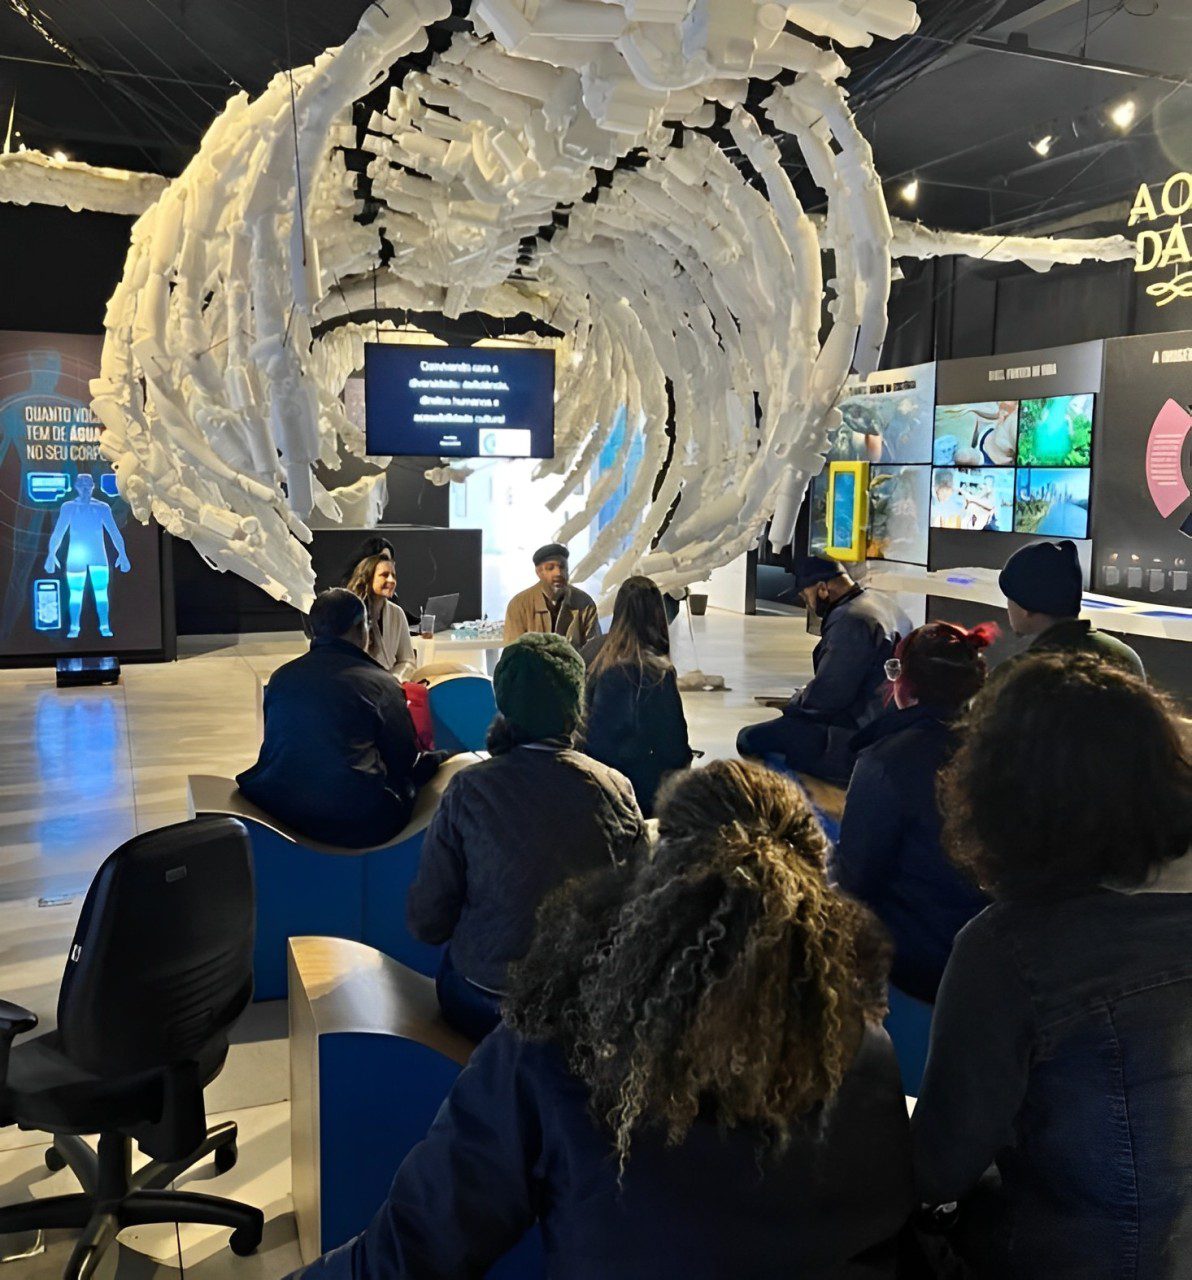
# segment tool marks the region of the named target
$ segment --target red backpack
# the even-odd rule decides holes
[[[403,682],[403,688],[414,727],[417,746],[421,752],[435,751],[433,724],[429,703],[429,690],[426,684],[419,682]]]

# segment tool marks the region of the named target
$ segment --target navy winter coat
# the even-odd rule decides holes
[[[937,774],[956,747],[955,732],[940,711],[920,705],[888,712],[854,737],[851,746],[859,753],[849,788],[833,865],[833,877],[843,890],[871,907],[891,935],[896,949],[890,980],[909,995],[933,1002],[957,932],[990,901],[948,858],[941,848],[941,822],[935,792]]]
[[[907,1116],[896,1059],[884,1031],[869,1030],[828,1114],[822,1137],[798,1128],[780,1158],[767,1155],[753,1130],[720,1131],[712,1119],[699,1118],[681,1144],[671,1148],[657,1132],[636,1136],[620,1187],[611,1140],[590,1117],[587,1089],[568,1069],[554,1046],[527,1043],[502,1025],[481,1044],[452,1090],[427,1137],[402,1163],[386,1201],[365,1233],[302,1272],[304,1280],[475,1280],[538,1220],[542,1229],[548,1280],[793,1280],[893,1280],[894,1239],[912,1209]]]
[[[386,843],[408,822],[416,791],[412,778],[418,754],[415,732],[401,685],[364,651],[347,640],[313,640],[309,652],[281,666],[270,679],[264,694],[265,734],[258,761],[236,778],[241,791],[255,804],[311,839],[334,845],[362,848]]]
[[[463,977],[490,991],[503,992],[507,965],[528,951],[538,907],[548,893],[571,877],[644,857],[648,847],[646,828],[627,779],[577,751],[538,743],[513,748],[458,773],[448,785],[425,836],[417,876],[407,895],[407,920],[414,936],[431,945],[449,942],[452,964]]]
[[[643,816],[653,817],[655,796],[665,774],[688,766],[692,758],[684,712],[674,670],[670,665],[643,669],[627,663],[606,669],[587,684],[587,713],[582,750],[625,775],[631,782]]]

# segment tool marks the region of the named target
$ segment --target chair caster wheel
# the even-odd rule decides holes
[[[44,1160],[47,1169],[52,1172],[58,1172],[66,1168],[66,1161],[59,1151],[52,1146],[45,1151]]]
[[[217,1173],[224,1174],[234,1168],[238,1160],[238,1147],[235,1141],[218,1148],[214,1152],[214,1163]]]
[[[253,1224],[240,1227],[233,1231],[229,1242],[231,1250],[237,1256],[248,1256],[256,1252],[261,1243],[263,1235],[263,1213]]]

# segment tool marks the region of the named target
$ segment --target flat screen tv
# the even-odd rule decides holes
[[[462,458],[550,458],[554,456],[554,351],[546,348],[465,348],[381,343],[365,345],[365,427],[367,451],[374,455]]]
[[[1017,471],[1014,532],[1054,537],[1082,539],[1089,537],[1090,470],[1086,468],[1021,468]]]
[[[1089,467],[1091,463],[1091,446],[1095,397],[1092,393],[1021,401],[1020,409],[1017,460],[1019,467]]]
[[[1010,468],[965,468],[935,467],[932,474],[931,527],[976,532],[1011,532],[1013,528],[1015,471]]]
[[[1017,401],[988,401],[949,405],[938,405],[935,410],[932,460],[935,466],[960,467],[1011,466],[1015,465],[1019,423],[1019,405]]]

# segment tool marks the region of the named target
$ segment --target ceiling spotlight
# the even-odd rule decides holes
[[[1056,139],[1054,135],[1047,134],[1041,137],[1029,144],[1031,149],[1040,157],[1045,157],[1049,154]]]
[[[1127,131],[1135,121],[1138,106],[1133,98],[1127,98],[1116,104],[1109,110],[1109,120],[1118,130]]]
[[[917,179],[912,179],[906,183],[901,187],[900,192],[902,199],[908,203],[913,203],[916,201],[919,189],[919,183]]]
[[[65,152],[59,149],[52,153],[52,158],[59,163],[66,163],[69,158]]]

